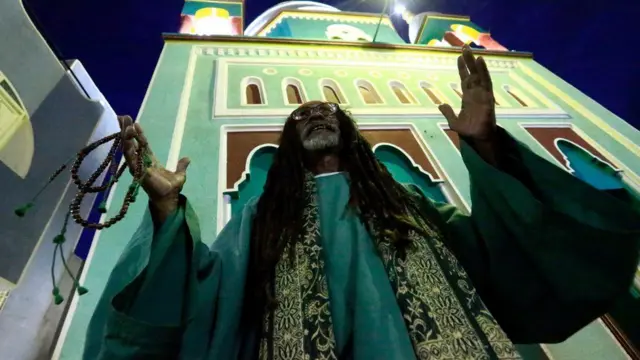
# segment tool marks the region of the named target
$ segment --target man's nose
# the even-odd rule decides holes
[[[308,121],[312,122],[315,121],[321,121],[325,119],[325,118],[322,114],[316,113],[315,113],[310,116],[309,115]]]

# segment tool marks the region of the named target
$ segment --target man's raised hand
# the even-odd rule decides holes
[[[479,142],[492,141],[496,130],[495,102],[490,75],[486,63],[482,57],[475,58],[470,48],[464,45],[462,55],[458,59],[458,68],[461,81],[462,103],[460,112],[457,116],[449,104],[440,105],[439,109],[448,121],[450,129],[456,131],[460,136],[472,139]]]
[[[179,195],[186,181],[186,171],[190,162],[188,158],[183,158],[178,162],[176,172],[168,170],[159,163],[153,154],[140,124],[133,124],[131,117],[127,116],[118,117],[121,130],[124,157],[129,169],[134,169],[139,160],[138,148],[142,147],[146,148],[147,155],[151,160],[150,166],[146,168],[143,178],[141,182],[141,186],[148,195],[152,206],[156,211],[161,221],[177,208]]]

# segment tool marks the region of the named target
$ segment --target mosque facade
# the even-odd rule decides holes
[[[470,44],[486,61],[493,78],[498,124],[544,158],[603,191],[623,185],[640,193],[640,132],[535,61],[531,53],[510,50],[465,16],[430,13],[415,14],[399,7],[395,16],[409,25],[409,41],[399,35],[388,15],[349,12],[311,1],[284,2],[266,11],[250,24],[245,24],[243,0],[186,1],[178,32],[164,34],[165,43],[138,118],[158,158],[173,169],[182,155],[192,158],[188,181],[184,190],[200,217],[203,242],[211,243],[230,218],[249,199],[260,194],[285,118],[300,104],[314,99],[338,103],[352,114],[378,156],[398,181],[418,184],[431,198],[452,203],[467,211],[471,210],[468,174],[459,153],[459,138],[449,129],[437,106],[445,102],[459,109],[461,100],[456,60],[463,44]],[[640,273],[634,287],[613,311],[561,344],[520,346],[524,359],[622,359],[638,357],[639,338]],[[87,324],[110,272],[145,211],[144,203],[135,203],[124,221],[94,238],[81,279],[92,291],[81,298],[73,299],[53,358],[79,359]],[[116,187],[110,195],[109,217],[117,212],[127,187]]]

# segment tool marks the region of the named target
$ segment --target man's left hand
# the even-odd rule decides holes
[[[486,63],[482,57],[475,58],[469,46],[464,45],[462,55],[458,59],[458,69],[461,80],[462,100],[461,111],[457,116],[449,104],[440,105],[439,109],[447,120],[451,130],[457,132],[461,137],[471,141],[473,146],[485,160],[491,163],[495,163],[495,141],[496,129],[495,102],[490,75]]]

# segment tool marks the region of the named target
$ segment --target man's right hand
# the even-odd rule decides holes
[[[140,146],[146,147],[147,154],[151,160],[151,165],[147,167],[141,185],[144,190],[148,195],[150,202],[151,211],[156,225],[162,224],[167,217],[177,209],[178,203],[179,195],[186,181],[186,170],[190,162],[189,158],[184,158],[180,159],[175,172],[168,170],[159,163],[153,154],[141,127],[139,124],[133,124],[132,118],[128,116],[118,117],[120,126],[125,160],[130,170],[136,167],[139,159],[137,151]]]

